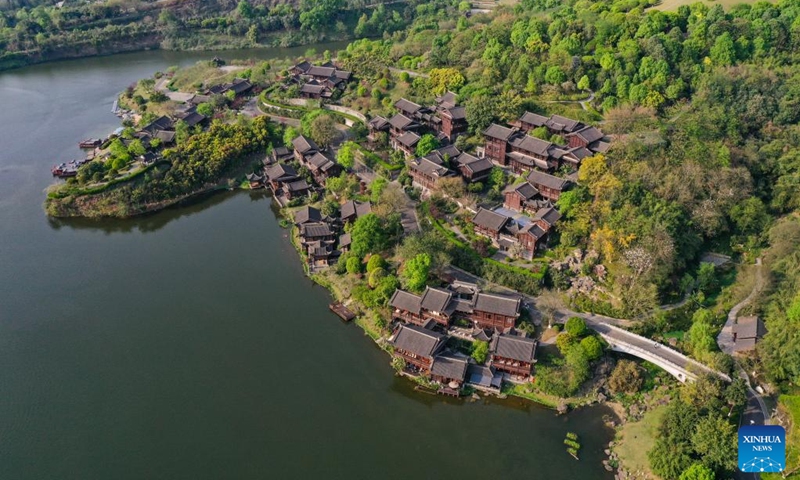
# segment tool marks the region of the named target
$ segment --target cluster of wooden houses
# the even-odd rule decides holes
[[[467,183],[481,182],[487,179],[491,173],[493,166],[489,160],[476,157],[460,150],[453,145],[449,145],[439,148],[422,157],[415,158],[407,162],[408,172],[417,186],[427,189],[435,189],[439,180],[446,178],[459,176]]]
[[[325,151],[316,145],[314,141],[307,137],[301,135],[293,139],[291,151],[284,147],[273,148],[272,154],[265,159],[262,174],[254,173],[247,176],[251,188],[258,188],[264,186],[270,188],[278,201],[283,205],[284,200],[290,200],[308,195],[317,188],[324,187],[327,179],[333,176],[338,176],[341,172],[341,166],[326,155]],[[297,169],[289,163],[296,163],[301,168],[307,169],[316,185],[310,183],[300,175]]]
[[[394,348],[394,356],[404,360],[406,372],[417,375],[427,375],[442,386],[443,393],[457,392],[465,384],[491,391],[498,391],[503,379],[514,381],[529,381],[532,374],[537,341],[513,329],[522,309],[521,298],[482,292],[477,285],[463,282],[455,282],[444,288],[427,287],[421,296],[398,289],[390,301],[392,317],[397,323],[389,342]],[[489,354],[485,365],[480,365],[467,356],[448,349],[448,332],[455,318],[465,319],[473,325],[471,339],[489,342]]]
[[[299,86],[299,93],[302,98],[313,99],[330,99],[337,90],[343,91],[352,77],[352,72],[337,68],[332,62],[327,62],[321,65],[315,65],[307,61],[303,61],[293,66],[289,70],[289,75],[284,84],[284,88],[294,85]]]
[[[306,257],[308,264],[311,268],[326,267],[335,262],[342,253],[348,251],[351,241],[349,233],[343,233],[344,226],[353,222],[358,218],[371,212],[371,206],[369,202],[358,202],[351,199],[340,206],[340,214],[339,218],[323,215],[320,210],[310,206],[305,206],[295,213],[294,223],[298,230],[299,239],[302,250]]]
[[[435,135],[444,143],[450,143],[467,130],[466,112],[464,107],[457,105],[456,95],[448,91],[445,95],[436,98],[435,106],[425,107],[403,98],[396,102],[394,106],[398,112],[389,119],[379,116],[374,117],[368,124],[369,132],[368,138],[372,141],[377,140],[377,133],[384,132],[388,134],[391,147],[395,150],[404,152],[407,158],[414,158],[417,145],[424,133],[429,132]]]
[[[490,125],[483,133],[485,138],[484,155],[496,164],[509,167],[518,174],[537,169],[546,172],[552,172],[566,166],[571,170],[577,170],[582,160],[597,153],[605,153],[611,144],[601,131],[595,127],[586,125],[582,122],[557,115],[545,116],[527,112],[510,127],[494,124]],[[567,145],[560,145],[529,135],[530,130],[544,128],[551,135],[561,136],[567,141]]]

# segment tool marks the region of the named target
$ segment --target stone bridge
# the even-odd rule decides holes
[[[715,375],[728,382],[732,381],[730,377],[722,373],[712,369],[666,346],[604,322],[586,318],[586,325],[598,332],[607,343],[612,350],[629,354],[645,360],[658,366],[671,374],[681,382],[694,381],[701,375],[707,373]]]

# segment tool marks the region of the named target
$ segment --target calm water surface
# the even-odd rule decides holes
[[[605,409],[588,409],[563,417],[520,401],[464,403],[416,393],[393,373],[386,357],[354,325],[344,325],[327,310],[328,294],[304,278],[296,254],[276,221],[267,196],[243,193],[218,195],[192,206],[129,221],[48,221],[42,209],[45,188],[52,183],[49,166],[78,156],[77,140],[108,134],[120,123],[109,111],[116,94],[134,81],[173,64],[190,64],[208,54],[149,52],[42,65],[0,74],[0,455],[0,479],[122,479],[389,478],[610,479],[600,466],[603,445],[612,435],[600,422]],[[580,433],[584,447],[579,463],[568,456],[562,443],[567,430]],[[299,55],[300,51],[225,52],[224,56]]]

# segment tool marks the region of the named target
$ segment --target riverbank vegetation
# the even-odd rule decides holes
[[[207,131],[191,136],[185,143],[162,153],[168,168],[157,168],[124,182],[111,185],[98,192],[75,190],[70,182],[63,184],[49,191],[45,206],[48,215],[55,217],[81,216],[86,217],[126,217],[159,209],[193,195],[218,188],[235,186],[236,180],[252,162],[251,154],[265,151],[268,144],[278,138],[279,133],[265,116],[238,124],[227,124],[215,121]]]
[[[178,50],[204,50],[230,48],[283,47],[319,42],[389,34],[405,27],[415,18],[418,4],[434,9],[441,1],[430,2],[381,0],[368,2],[361,0],[260,0],[185,2],[143,0],[105,1],[97,2],[11,2],[0,3],[0,70],[45,61],[155,48]]]

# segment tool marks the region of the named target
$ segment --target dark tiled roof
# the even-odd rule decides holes
[[[443,157],[446,155],[453,159],[459,156],[462,153],[458,148],[451,144],[452,145],[447,145],[434,150]]]
[[[495,354],[503,357],[528,363],[533,363],[535,355],[536,343],[534,339],[514,335],[504,334],[499,334],[494,337],[491,346],[491,351]]]
[[[292,69],[296,69],[301,71],[305,73],[306,72],[313,66],[310,62],[304,60],[298,64],[293,66]]]
[[[595,152],[604,153],[608,151],[610,147],[611,144],[609,142],[601,141],[597,141],[592,143],[588,146],[590,150],[594,151]]]
[[[281,159],[287,157],[289,157],[293,154],[285,147],[277,147],[273,149],[273,156],[277,159]]]
[[[337,69],[334,74],[336,78],[341,80],[348,81],[352,75],[353,74],[349,71],[339,70]]]
[[[530,167],[537,167],[545,170],[550,168],[550,166],[546,160],[545,160],[518,152],[511,152],[506,155],[511,158],[517,162]]]
[[[538,240],[544,236],[546,232],[540,227],[536,224],[530,224],[520,229],[520,234],[529,234]]]
[[[327,87],[318,84],[306,83],[298,90],[302,93],[317,94],[321,94],[325,91]]]
[[[401,144],[407,147],[414,147],[419,141],[421,137],[413,132],[407,132],[396,139]]]
[[[409,168],[412,170],[417,171],[431,177],[438,177],[442,178],[451,175],[453,172],[441,164],[426,157],[422,157],[414,160],[409,163]]]
[[[598,140],[602,139],[604,135],[601,131],[596,128],[592,126],[587,126],[582,129],[568,135],[571,136],[577,136],[581,138],[588,143],[591,143]]]
[[[423,357],[433,357],[443,344],[447,336],[423,328],[412,325],[401,325],[391,342],[396,347]]]
[[[306,206],[299,210],[295,214],[295,223],[298,224],[315,223],[322,222],[323,217],[320,211],[316,208],[310,206]]]
[[[402,114],[396,114],[387,121],[394,129],[403,130],[411,127],[415,127],[416,125],[414,121]]]
[[[250,174],[246,174],[246,176],[247,180],[253,182],[253,181],[257,182],[263,180],[263,176],[260,175],[256,173],[248,173]]]
[[[345,233],[339,237],[339,244],[340,248],[350,246],[352,241],[350,233]]]
[[[449,105],[454,106],[457,102],[457,95],[454,93],[449,91],[441,96],[435,99],[438,104],[445,106]]]
[[[737,337],[737,344],[739,339],[756,338],[761,338],[766,332],[766,330],[762,320],[756,316],[747,316],[738,318],[737,322],[733,327],[733,331]]]
[[[486,136],[502,140],[508,140],[515,132],[513,129],[501,126],[493,123],[482,133]]]
[[[312,166],[317,170],[326,171],[335,166],[335,163],[320,152],[316,152],[312,157],[308,159],[308,163]]]
[[[361,216],[365,215],[371,212],[371,204],[368,202],[357,202],[353,200],[349,200],[341,206],[341,218],[346,219],[353,217],[357,218]]]
[[[581,160],[587,157],[592,156],[593,153],[585,147],[576,147],[569,150],[568,152],[574,156],[579,160]]]
[[[237,94],[242,93],[252,88],[252,84],[248,80],[238,78],[233,80],[235,81],[229,86],[228,90],[232,90]]]
[[[463,153],[456,158],[456,162],[461,165],[464,166],[473,173],[479,173],[491,170],[493,166],[492,162],[485,158],[478,158],[467,153]]]
[[[484,228],[495,231],[501,230],[509,220],[510,218],[504,215],[482,208],[481,207],[472,220],[473,223]]]
[[[541,220],[548,224],[552,226],[561,218],[561,214],[555,209],[551,207],[543,208],[537,211],[532,219],[535,222]]]
[[[449,379],[456,380],[460,382],[464,380],[468,364],[467,360],[462,358],[458,358],[448,355],[437,355],[434,359],[431,369],[431,374]]]
[[[187,126],[191,127],[200,123],[206,119],[205,116],[196,112],[190,112],[182,116],[181,120],[186,123]]]
[[[286,184],[285,187],[289,192],[298,192],[306,190],[310,188],[308,184],[305,179],[301,179]]]
[[[548,119],[548,118],[544,116],[529,112],[526,111],[520,118],[520,122],[533,125],[536,127],[544,126]]]
[[[389,124],[388,120],[381,116],[376,116],[370,120],[369,125],[372,129],[377,130],[382,130],[388,126]]]
[[[502,295],[485,293],[481,292],[476,295],[473,310],[513,317],[519,315],[521,302],[520,298],[510,297]]]
[[[517,192],[524,200],[529,200],[536,196],[540,192],[533,185],[526,181],[515,187],[512,187],[506,191],[513,192]]]
[[[302,135],[301,135],[291,140],[294,147],[299,153],[303,154],[307,153],[311,151],[315,151],[319,150],[318,146],[310,139]]]
[[[560,191],[566,188],[568,181],[564,179],[538,171],[531,171],[527,177],[528,181],[535,186],[540,185]]]
[[[443,289],[427,287],[421,298],[421,305],[423,309],[433,312],[447,313],[452,299],[452,292]],[[450,313],[452,313],[454,307],[450,308]]]
[[[472,364],[467,367],[467,382],[471,384],[481,386],[487,388],[495,388],[499,389],[501,387],[502,379],[502,375],[497,373],[490,367]]]
[[[165,143],[170,143],[174,141],[177,132],[164,130],[159,130],[155,133],[154,137],[160,140]]]
[[[568,133],[575,131],[583,125],[581,122],[558,115],[551,115],[547,122],[547,126],[553,130],[562,130]]]
[[[309,223],[300,225],[301,236],[311,238],[325,237],[328,236],[333,235],[333,232],[328,224],[323,222],[317,223]]]
[[[466,111],[464,107],[456,106],[442,111],[453,120],[464,120],[466,117]]]
[[[403,112],[411,114],[415,113],[421,109],[421,106],[404,98],[399,99],[394,105],[397,109]]]
[[[553,144],[544,140],[527,135],[521,135],[512,139],[510,143],[513,147],[545,157],[549,155],[549,151]]]
[[[161,116],[142,128],[143,131],[147,131],[153,134],[159,130],[169,130],[173,128],[174,124],[170,118],[166,116]]]
[[[295,169],[289,165],[280,164],[276,164],[269,167],[265,170],[265,173],[269,179],[274,181],[279,180],[286,180],[297,177],[297,173]]]
[[[421,311],[421,297],[417,295],[398,289],[397,289],[390,300],[389,305],[394,308],[419,314]]]
[[[306,72],[308,75],[322,77],[330,77],[334,75],[336,69],[332,67],[312,66]]]

